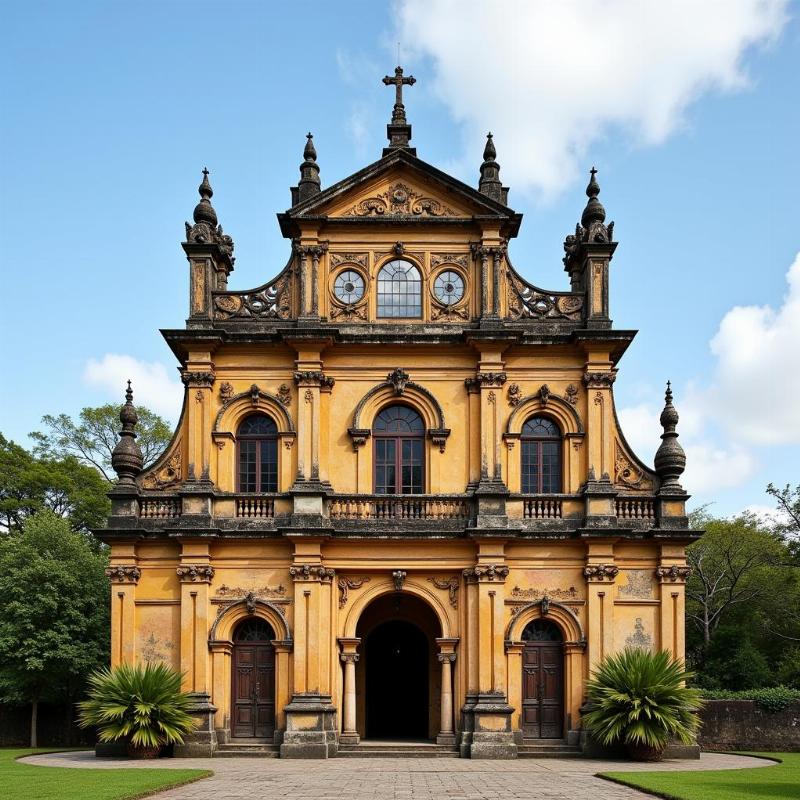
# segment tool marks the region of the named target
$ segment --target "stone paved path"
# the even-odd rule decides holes
[[[513,761],[478,761],[454,759],[339,759],[316,761],[240,758],[198,759],[164,759],[155,763],[120,759],[97,759],[91,750],[27,757],[24,762],[45,766],[108,768],[126,767],[195,768],[213,769],[214,776],[190,785],[157,794],[158,800],[336,800],[346,797],[350,800],[503,800],[510,798],[553,800],[635,800],[651,796],[594,777],[594,773],[612,770],[696,770],[752,768],[769,768],[771,762],[760,759],[720,754],[704,754],[699,761],[669,761],[658,764],[636,764],[627,762],[580,759],[524,759]]]

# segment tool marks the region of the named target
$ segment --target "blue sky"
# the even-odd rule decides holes
[[[596,163],[604,202],[620,243],[612,267],[612,313],[617,326],[641,330],[622,363],[615,390],[626,432],[648,462],[655,451],[664,380],[672,378],[690,464],[685,483],[696,499],[725,514],[766,503],[765,483],[799,482],[800,261],[791,293],[786,279],[800,248],[798,225],[800,27],[794,6],[775,0],[731,0],[703,3],[564,2],[557,10],[545,3],[457,4],[447,0],[279,4],[261,2],[4,3],[3,14],[0,215],[5,378],[0,396],[0,431],[24,443],[43,415],[121,399],[123,374],[132,373],[141,399],[175,420],[181,394],[174,362],[157,328],[182,326],[187,312],[187,266],[179,243],[197,197],[200,169],[209,166],[219,220],[237,243],[232,287],[245,288],[263,283],[283,266],[289,253],[273,215],[289,205],[289,185],[296,183],[306,130],[314,132],[324,186],[379,158],[393,95],[379,80],[395,66],[398,39],[403,63],[419,82],[406,95],[418,156],[475,184],[486,129],[492,129],[512,207],[525,214],[522,231],[510,250],[515,267],[540,287],[565,289],[561,244],[584,208],[586,173]]]

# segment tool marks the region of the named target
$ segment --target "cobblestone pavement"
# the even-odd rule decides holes
[[[699,761],[668,761],[657,764],[637,764],[628,762],[579,759],[524,759],[509,761],[404,758],[396,759],[337,759],[314,761],[244,758],[192,759],[163,759],[155,763],[122,759],[96,758],[91,750],[27,757],[24,762],[45,766],[108,768],[128,767],[193,768],[213,769],[215,775],[199,782],[157,794],[158,800],[284,800],[299,798],[319,800],[338,800],[344,797],[360,800],[502,800],[509,798],[553,800],[631,800],[650,796],[594,777],[595,773],[612,770],[657,770],[662,771],[755,768],[768,768],[772,761],[721,754],[704,754]]]

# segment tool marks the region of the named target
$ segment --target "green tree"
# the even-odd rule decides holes
[[[766,493],[776,501],[781,518],[774,525],[776,531],[784,537],[791,551],[796,563],[800,565],[800,484],[792,488],[788,483],[780,490],[771,483],[767,486]]]
[[[82,689],[89,674],[107,663],[109,643],[109,585],[104,573],[107,562],[106,554],[96,552],[85,537],[71,529],[68,522],[49,509],[26,518],[22,529],[0,539],[0,699],[9,702],[31,704],[31,747],[37,747],[37,707],[42,700],[73,701]]]
[[[107,497],[108,485],[97,470],[82,463],[72,456],[53,458],[37,457],[0,434],[0,529],[18,530],[28,516],[48,508],[59,516],[67,518],[75,530],[86,530],[103,525],[110,510],[110,504]]]
[[[705,535],[687,548],[687,560],[693,570],[686,587],[687,605],[687,617],[701,633],[704,653],[709,650],[714,632],[739,607],[753,606],[775,587],[775,571],[785,563],[786,549],[779,535],[763,527],[757,518],[749,514],[743,514],[731,519],[714,519],[701,511],[694,514],[693,525],[706,529]]]
[[[42,421],[47,427],[47,432],[34,432],[30,434],[35,443],[34,453],[41,457],[74,457],[84,464],[94,467],[110,484],[115,481],[111,464],[111,456],[119,437],[120,423],[119,417],[120,409],[118,405],[108,404],[98,407],[83,408],[76,421],[66,414],[43,416]],[[164,450],[171,439],[172,431],[165,420],[145,407],[137,406],[138,421],[136,429],[138,443],[141,449],[145,468],[152,464]]]

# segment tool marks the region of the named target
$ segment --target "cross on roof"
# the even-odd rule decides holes
[[[382,80],[384,84],[388,86],[394,83],[396,91],[396,98],[393,110],[392,124],[401,124],[405,123],[405,116],[404,107],[402,99],[402,89],[404,85],[412,86],[417,80],[412,76],[404,76],[402,66],[396,66],[394,78],[387,75]]]

